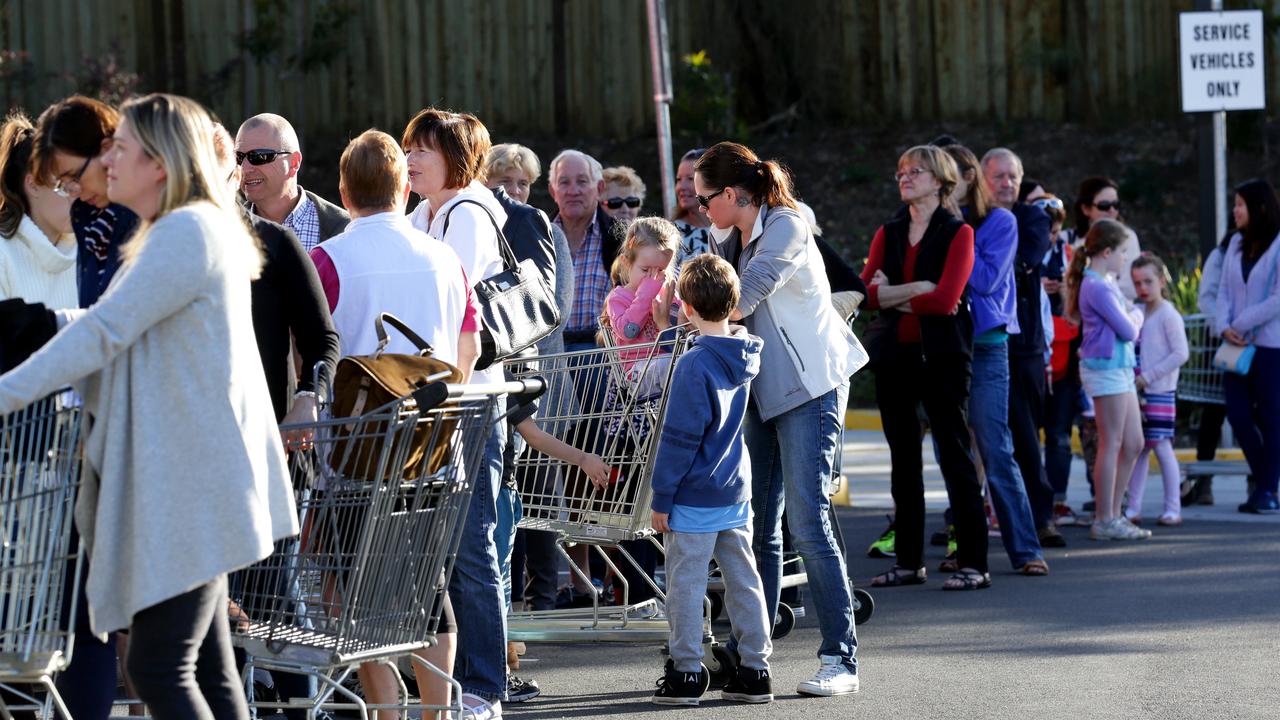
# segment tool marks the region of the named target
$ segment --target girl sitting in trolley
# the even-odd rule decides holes
[[[605,317],[615,344],[621,347],[619,355],[627,381],[640,399],[658,394],[665,384],[672,357],[654,346],[662,332],[670,328],[673,307],[678,308],[672,276],[672,259],[682,237],[674,224],[658,216],[636,219],[628,227],[623,249],[615,261],[611,273],[617,285],[606,298]]]

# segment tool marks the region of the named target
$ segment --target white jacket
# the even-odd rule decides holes
[[[53,244],[29,216],[23,216],[15,235],[8,239],[0,238],[0,299],[19,298],[31,303],[40,303],[52,309],[74,308],[78,306],[76,271],[76,239],[69,233]]]

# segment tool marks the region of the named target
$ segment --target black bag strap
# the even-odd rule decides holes
[[[389,342],[389,337],[384,324],[388,324],[392,326],[417,347],[423,356],[431,356],[434,352],[433,347],[398,318],[388,312],[384,312],[379,314],[375,320],[375,331],[378,342],[374,357],[380,356],[385,350]]]
[[[496,219],[488,207],[478,201],[467,198],[459,201],[451,207],[445,216],[442,235],[447,235],[451,214],[459,206],[463,204],[472,204],[481,208],[489,218],[496,234],[499,251],[506,271],[514,270],[518,267],[519,263],[502,230],[497,223]],[[475,284],[486,278],[467,278]]]

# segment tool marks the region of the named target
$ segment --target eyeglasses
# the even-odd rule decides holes
[[[625,204],[629,208],[636,208],[640,207],[642,201],[639,197],[633,196],[629,196],[625,198],[621,197],[616,197],[608,198],[605,202],[606,206],[612,210],[616,210],[620,208]]]
[[[926,169],[921,167],[915,167],[903,172],[895,173],[894,178],[895,182],[900,183],[904,180],[909,179],[914,180],[923,173],[930,172]]]
[[[290,155],[291,151],[282,150],[260,149],[256,149],[244,152],[237,151],[235,154],[236,164],[241,165],[247,158],[251,165],[260,166],[270,163],[277,157],[281,155]]]
[[[708,196],[696,195],[699,205],[703,208],[708,208],[711,201],[726,191],[727,187],[715,192]]]
[[[1119,211],[1120,209],[1120,202],[1118,201],[1104,201],[1092,204],[1093,207],[1100,211],[1107,212],[1112,210]]]
[[[1063,210],[1064,208],[1064,204],[1060,198],[1047,198],[1043,197],[1032,200],[1031,204],[1039,208],[1046,210],[1052,209]]]
[[[78,171],[71,175],[70,177],[64,176],[57,178],[53,187],[53,191],[62,198],[69,198],[74,195],[78,195],[80,190],[80,181],[93,158],[91,157],[86,159]]]

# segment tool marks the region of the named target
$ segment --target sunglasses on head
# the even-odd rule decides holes
[[[237,165],[242,164],[247,158],[251,165],[258,166],[264,165],[270,163],[277,157],[281,155],[289,155],[291,151],[264,149],[256,149],[244,152],[236,151],[235,156]]]
[[[1064,205],[1061,199],[1057,198],[1047,198],[1044,197],[1033,200],[1031,204],[1042,209],[1056,209],[1060,210],[1064,209]]]
[[[1103,201],[1101,202],[1093,203],[1093,207],[1097,209],[1105,212],[1113,210],[1119,211],[1121,206],[1119,201]]]
[[[634,196],[616,197],[609,198],[604,202],[608,208],[614,210],[621,208],[624,204],[629,208],[638,208],[641,204],[641,198]]]

